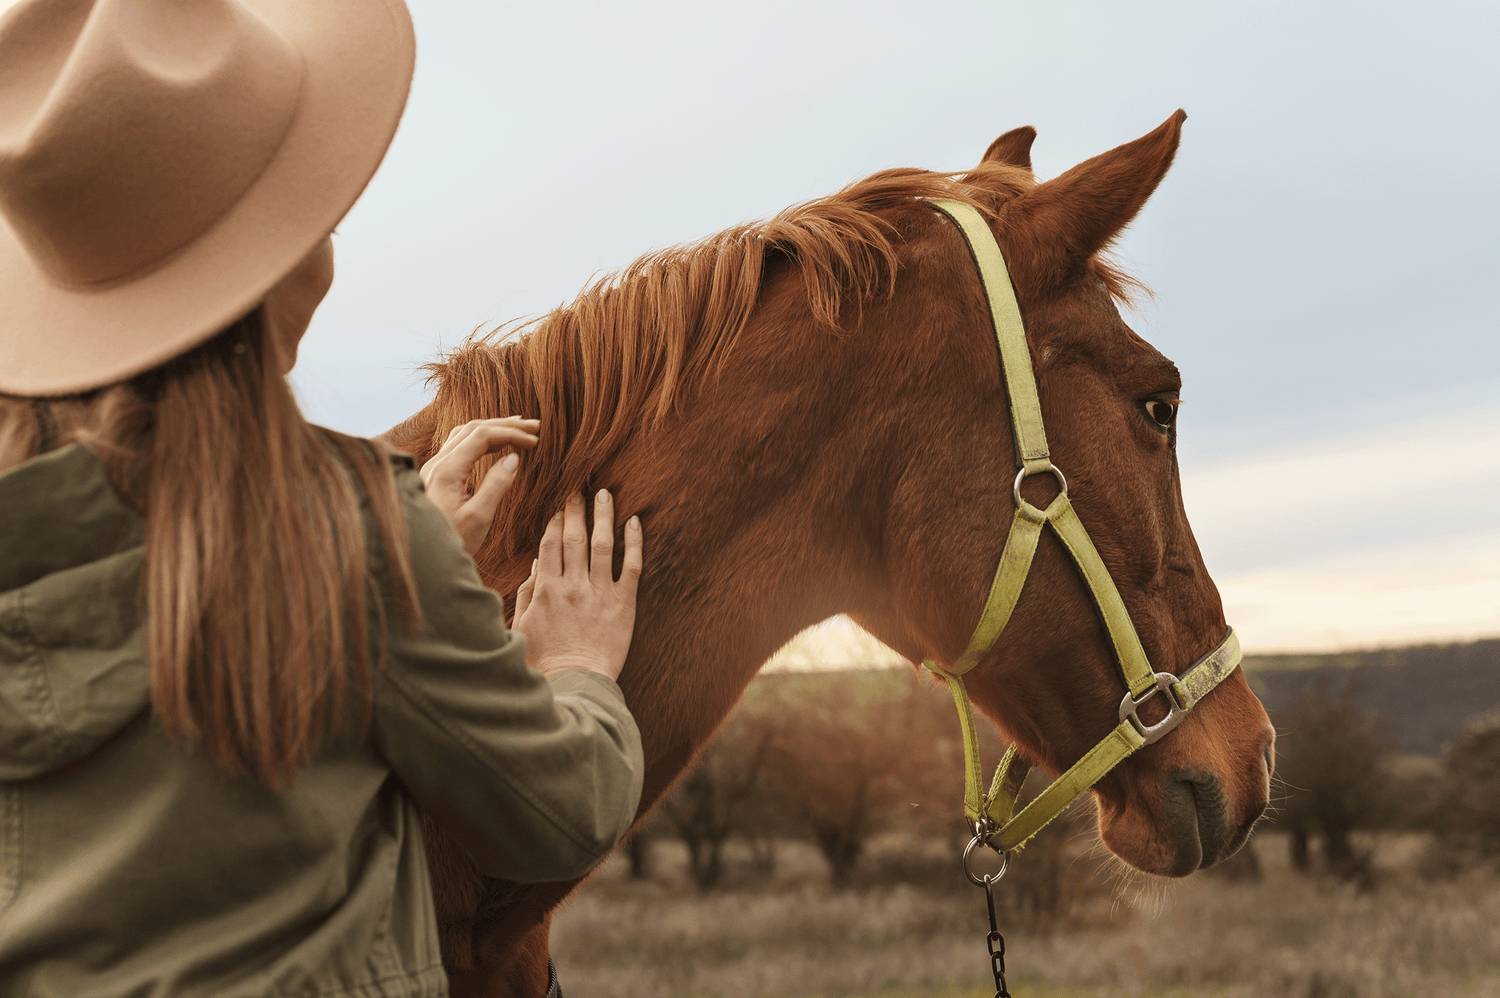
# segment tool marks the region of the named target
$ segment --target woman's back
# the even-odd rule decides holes
[[[409,459],[393,458],[427,629],[413,637],[392,624],[375,680],[367,737],[356,715],[333,731],[290,786],[278,791],[250,777],[230,775],[200,748],[169,738],[153,717],[138,605],[143,520],[114,493],[98,455],[77,444],[39,456],[0,476],[0,740],[0,979],[7,994],[445,995],[417,802],[460,838],[486,873],[518,880],[562,879],[583,873],[625,831],[640,790],[639,737],[612,681],[575,669],[547,681],[524,665],[524,640],[504,630],[497,597],[481,585],[449,524],[424,496]],[[395,616],[387,595],[370,623]],[[594,757],[590,768],[575,765],[580,752]],[[374,577],[385,574],[375,545]]]

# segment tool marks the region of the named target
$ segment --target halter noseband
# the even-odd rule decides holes
[[[947,668],[928,658],[923,664],[948,684],[958,709],[965,747],[965,814],[976,827],[976,837],[1001,853],[1021,849],[1036,833],[1130,754],[1173,731],[1197,702],[1229,676],[1241,661],[1241,648],[1231,627],[1220,644],[1181,675],[1153,671],[1117,587],[1068,499],[1065,475],[1051,462],[1023,322],[999,245],[977,209],[959,201],[937,200],[930,204],[956,224],[970,248],[989,302],[1013,424],[1019,470],[1012,489],[1016,510],[986,602],[967,649]],[[1043,527],[1049,524],[1076,564],[1100,611],[1128,689],[1120,704],[1118,725],[1020,812],[1014,813],[1018,796],[1031,766],[1019,763],[1014,744],[1005,752],[988,792],[981,793],[981,773],[972,707],[961,679],[996,642],[1008,622],[1024,586]],[[1021,484],[1029,475],[1053,474],[1060,491],[1043,510],[1021,497]],[[1139,717],[1138,708],[1165,691],[1168,715],[1150,725]]]

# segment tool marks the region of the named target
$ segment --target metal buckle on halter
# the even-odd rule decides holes
[[[1188,714],[1180,705],[1176,696],[1171,693],[1171,687],[1179,682],[1179,677],[1171,673],[1158,672],[1154,674],[1155,685],[1146,691],[1137,699],[1128,690],[1119,706],[1119,721],[1129,720],[1132,725],[1144,738],[1144,744],[1151,744],[1173,730]],[[1148,725],[1138,717],[1138,709],[1155,695],[1167,691],[1168,715],[1157,723]]]

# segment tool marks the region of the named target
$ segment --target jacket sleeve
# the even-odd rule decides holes
[[[614,847],[634,819],[642,788],[643,764],[639,732],[617,685],[603,675],[572,669],[546,679],[525,664],[525,638],[504,628],[501,599],[483,585],[450,524],[423,494],[416,471],[398,468],[396,477],[411,534],[411,553],[426,629],[412,637],[393,619],[374,703],[373,742],[418,804],[463,845],[485,875],[523,882],[562,880],[584,875]]]

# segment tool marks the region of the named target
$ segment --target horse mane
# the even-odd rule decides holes
[[[477,558],[483,576],[508,588],[516,583],[516,553],[533,548],[549,517],[639,430],[655,428],[719,375],[743,333],[768,279],[785,268],[800,276],[810,314],[818,326],[837,332],[846,307],[893,293],[902,220],[938,197],[961,200],[992,216],[1004,202],[1036,185],[1030,170],[989,162],[961,175],[902,168],[880,172],[826,197],[790,207],[767,221],[739,225],[693,243],[652,252],[585,288],[572,302],[530,322],[506,324],[475,336],[424,369],[438,386],[431,412],[434,451],[450,428],[470,420],[516,414],[541,419],[541,444],[525,458],[524,483],[502,499],[489,541]],[[1125,297],[1132,282],[1101,261],[1090,266],[1116,297]],[[474,485],[492,463],[484,460],[475,469]]]

